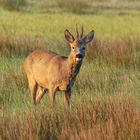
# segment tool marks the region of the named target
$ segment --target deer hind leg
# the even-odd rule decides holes
[[[36,98],[37,88],[37,84],[35,80],[32,75],[28,75],[29,89],[30,87],[31,94],[33,98],[34,104],[36,104]]]
[[[42,98],[47,90],[45,88],[38,86],[38,93],[36,97],[36,103],[39,103]]]

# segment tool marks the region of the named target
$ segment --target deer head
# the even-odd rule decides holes
[[[65,37],[69,44],[71,49],[70,55],[74,60],[78,62],[82,61],[85,55],[86,44],[87,45],[91,40],[92,42],[92,40],[94,36],[94,32],[93,30],[90,32],[85,36],[83,36],[83,31],[84,33],[83,26],[82,24],[82,30],[80,35],[77,28],[77,25],[76,28],[76,38],[69,32],[70,31],[66,29],[64,33]]]

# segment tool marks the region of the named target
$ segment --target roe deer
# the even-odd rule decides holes
[[[55,95],[57,91],[62,91],[65,93],[64,100],[66,105],[69,106],[70,102],[71,94],[71,90],[74,83],[77,75],[79,72],[82,62],[83,59],[85,55],[85,50],[87,42],[88,43],[92,40],[94,36],[94,32],[93,30],[83,37],[83,25],[82,27],[82,31],[80,36],[76,26],[77,37],[76,38],[66,29],[64,32],[65,37],[69,44],[71,49],[70,53],[68,57],[57,55],[56,53],[48,51],[42,50],[37,50],[31,53],[26,59],[24,65],[25,72],[27,76],[28,81],[30,90],[35,104],[41,100],[46,91],[49,91],[49,95],[52,103],[53,105],[55,100]]]

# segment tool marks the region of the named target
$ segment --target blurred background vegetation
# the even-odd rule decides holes
[[[133,9],[134,10],[139,10],[140,8],[139,0],[122,0],[124,1],[118,0],[50,0],[39,0],[41,1],[33,0],[0,0],[0,5],[5,8],[9,10],[24,11],[47,12],[63,12],[68,11],[66,12],[81,13],[95,13],[101,11],[111,10],[113,8],[120,11],[128,10],[128,11]]]

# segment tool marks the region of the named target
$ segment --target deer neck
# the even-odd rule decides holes
[[[73,55],[70,53],[70,56],[69,54],[67,61],[68,61],[67,65],[68,63],[69,78],[71,81],[71,79],[75,79],[77,75],[79,72],[82,62],[83,61],[76,61]]]

